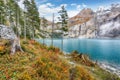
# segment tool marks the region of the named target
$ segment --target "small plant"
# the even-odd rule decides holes
[[[5,48],[5,46],[0,46],[0,51],[3,51]]]
[[[89,56],[85,54],[81,53],[79,53],[79,52],[75,50],[76,51],[73,51],[70,55],[72,58],[71,59],[78,63],[84,64],[85,65],[94,67],[95,65],[89,58]]]
[[[10,52],[10,42],[7,40],[1,40],[0,43],[0,55],[9,54]]]
[[[22,43],[24,44],[28,44],[28,41],[23,41]]]
[[[55,47],[51,46],[50,46],[46,49],[49,51],[50,50],[55,51]]]
[[[76,50],[75,49],[72,53],[78,54],[79,52]]]
[[[75,57],[80,53],[76,50],[74,50],[70,55],[70,56]]]

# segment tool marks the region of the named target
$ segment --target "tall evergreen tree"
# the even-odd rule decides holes
[[[7,10],[6,11],[7,15],[6,15],[8,19],[6,20],[11,24],[8,26],[11,26],[15,32],[17,34],[15,35],[20,35],[22,32],[21,28],[22,30],[23,21],[23,17],[19,15],[22,15],[21,11],[22,13],[22,9],[19,7],[18,2],[20,0],[8,0],[6,6],[7,4]]]
[[[39,31],[40,22],[39,13],[34,0],[28,1],[29,0],[25,0],[24,2],[26,9],[27,14],[26,17],[28,17],[28,21],[27,22],[29,27],[28,31],[29,29],[28,33],[29,31],[29,36],[33,38],[36,36],[37,36],[36,31],[37,29]]]
[[[5,5],[4,0],[0,0],[0,24],[4,24],[5,19],[5,15],[3,14],[5,14],[5,10],[3,9],[5,9]]]
[[[24,22],[25,23],[26,21],[26,33],[27,31],[26,35],[29,39],[30,37],[30,29],[29,31],[30,27],[29,15],[30,7],[30,2],[28,0],[24,0],[25,12],[24,12],[26,19]]]
[[[60,11],[58,12],[60,16],[59,19],[61,21],[62,27],[63,32],[64,31],[68,31],[68,16],[67,11],[64,6],[62,6]],[[63,51],[63,36],[62,34],[61,44],[61,48]]]
[[[60,11],[58,12],[60,15],[59,20],[61,21],[62,25],[62,30],[64,31],[68,31],[68,16],[67,11],[64,6],[62,6]]]

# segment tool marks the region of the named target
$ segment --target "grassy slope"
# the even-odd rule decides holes
[[[34,41],[26,41],[26,42],[22,40],[21,42],[23,50],[25,51],[24,53],[18,52],[13,56],[12,56],[8,54],[3,54],[9,52],[8,48],[7,48],[9,44],[7,42],[6,46],[3,47],[5,48],[0,48],[0,53],[5,55],[1,55],[0,58],[0,80],[69,80],[73,78],[73,80],[120,80],[116,76],[112,75],[109,73],[101,69],[97,66],[94,66],[94,67],[83,65],[85,64],[78,61],[73,60],[75,59],[68,59],[64,57],[66,56],[62,54],[58,48],[47,47],[40,44]],[[70,64],[70,62],[75,62],[75,64]],[[6,52],[3,50],[7,49]],[[4,43],[6,42],[5,40]],[[4,53],[1,52],[3,51]]]

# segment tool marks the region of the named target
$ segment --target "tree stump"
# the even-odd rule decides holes
[[[13,40],[12,41],[11,54],[12,55],[14,55],[16,51],[20,51],[23,52],[23,51],[20,44],[20,39],[18,37]]]

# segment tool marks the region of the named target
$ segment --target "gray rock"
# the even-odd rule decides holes
[[[0,38],[6,39],[13,40],[17,37],[11,27],[6,26],[4,25],[0,25]]]

